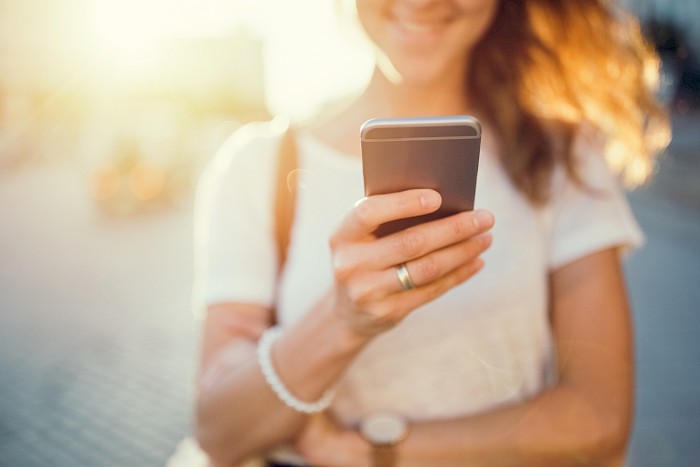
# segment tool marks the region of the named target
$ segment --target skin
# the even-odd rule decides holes
[[[621,461],[629,433],[632,410],[632,352],[628,304],[618,254],[614,248],[598,251],[550,272],[552,326],[559,365],[559,382],[529,401],[473,416],[411,424],[409,436],[398,446],[399,465],[615,465]],[[415,227],[378,240],[370,233],[382,222],[433,212],[440,205],[440,196],[432,190],[411,190],[365,198],[349,211],[329,241],[333,259],[334,286],[308,311],[303,323],[290,327],[272,347],[272,358],[281,379],[300,400],[317,400],[343,373],[360,351],[375,337],[401,323],[403,317],[478,273],[484,263],[479,257],[490,245],[494,215],[486,211],[467,212]],[[358,18],[377,48],[377,68],[364,94],[342,113],[309,129],[320,139],[346,153],[360,155],[357,129],[367,118],[381,116],[444,115],[470,113],[464,80],[471,48],[491,23],[497,0],[357,0]],[[199,443],[218,466],[234,465],[247,456],[280,443],[291,443],[315,466],[370,466],[370,447],[354,430],[339,426],[326,413],[307,417],[286,407],[267,386],[256,360],[256,341],[272,321],[272,310],[246,303],[221,303],[210,307],[203,330],[196,427]],[[393,267],[405,262],[417,289],[402,291]]]
[[[272,348],[272,357],[280,377],[295,395],[303,400],[317,400],[326,388],[336,381],[358,353],[377,335],[396,325],[415,308],[437,297],[474,274],[484,265],[478,257],[491,243],[490,229],[495,221],[487,211],[466,212],[411,228],[379,240],[371,234],[380,224],[391,220],[425,214],[436,210],[440,203],[439,193],[429,190],[410,190],[404,192],[364,198],[345,218],[330,241],[334,259],[335,286],[308,312],[303,322],[289,328]],[[260,372],[255,353],[255,341],[271,321],[271,310],[258,306],[239,303],[226,303],[210,307],[204,330],[202,364],[197,412],[197,437],[203,448],[221,465],[233,465],[249,453],[298,437],[308,418],[288,408],[273,394]],[[394,266],[406,261],[417,288],[403,292],[395,275]]]

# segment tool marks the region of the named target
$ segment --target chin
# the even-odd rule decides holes
[[[415,87],[429,87],[441,84],[455,79],[459,80],[463,78],[465,74],[466,62],[466,57],[461,57],[453,59],[446,63],[436,63],[433,56],[433,60],[419,59],[410,60],[403,57],[399,60],[396,59],[392,60],[386,56],[380,56],[377,62],[379,68],[387,79],[394,84]]]
[[[454,77],[454,72],[465,70],[467,57],[473,47],[483,35],[493,19],[498,5],[498,0],[437,0],[427,5],[398,0],[384,3],[357,0],[358,10],[360,20],[366,32],[377,48],[384,64],[381,68],[390,79],[398,77],[404,82],[428,84],[434,80],[446,76]],[[387,62],[396,73],[387,73]]]

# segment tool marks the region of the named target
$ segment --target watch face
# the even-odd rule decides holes
[[[405,419],[396,413],[390,412],[379,412],[370,414],[362,420],[360,427],[361,434],[369,441],[374,444],[379,445],[393,444],[401,440],[407,432],[407,423]]]

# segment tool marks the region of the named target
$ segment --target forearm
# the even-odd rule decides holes
[[[304,426],[307,416],[286,406],[274,393],[266,381],[258,364],[255,344],[251,342],[244,351],[247,355],[239,356],[237,364],[225,369],[220,377],[200,390],[197,406],[197,437],[204,450],[223,465],[232,464],[248,455],[293,439]],[[272,347],[272,360],[275,370],[289,391],[301,400],[309,401],[317,400],[327,388],[335,382],[365,343],[363,339],[355,338],[334,319],[330,302],[324,299],[317,307],[309,312],[302,325],[289,327]]]
[[[473,416],[444,421],[424,422],[413,425],[409,436],[400,446],[399,458],[401,467],[429,465],[452,466],[518,466],[617,465],[622,461],[630,427],[630,409],[626,407],[610,410],[596,404],[579,391],[566,385],[558,385],[527,402],[498,409]]]
[[[418,424],[401,448],[405,466],[424,465],[426,459],[441,459],[445,465],[531,465],[535,466],[596,465],[619,465],[623,459],[631,427],[634,393],[633,359],[631,326],[621,270],[616,250],[612,248],[590,255],[552,272],[552,324],[556,347],[558,383],[530,400],[471,417],[444,422]]]
[[[274,444],[281,442],[303,426],[304,418],[290,411],[281,410],[274,394],[268,392],[256,362],[253,360],[224,376],[208,389],[200,391],[197,402],[196,413],[196,436],[203,450],[221,465],[233,465],[246,456]],[[266,432],[264,426],[276,428]]]
[[[473,276],[484,265],[478,256],[492,243],[488,231],[493,224],[493,215],[484,211],[462,213],[417,226],[379,239],[372,234],[379,225],[393,220],[427,214],[436,210],[441,202],[439,194],[431,190],[408,190],[403,192],[364,198],[343,220],[329,242],[333,258],[334,285],[331,291],[300,319],[297,325],[288,328],[272,348],[272,364],[282,382],[296,398],[308,402],[318,400],[339,378],[361,350],[372,339],[395,326],[415,309],[439,296]],[[279,401],[266,382],[253,356],[238,364],[200,394],[197,414],[198,436],[201,446],[215,459],[231,463],[273,445],[298,438],[307,420]],[[212,323],[209,342],[214,342],[203,358],[206,367],[213,353],[237,338],[219,333],[223,325]],[[247,309],[246,320],[253,320],[252,315],[264,316],[261,330],[247,339],[252,343],[269,325],[270,310],[259,306]],[[408,263],[412,270],[414,287],[406,289],[397,278],[396,265]],[[227,309],[238,315],[246,309],[238,302]]]

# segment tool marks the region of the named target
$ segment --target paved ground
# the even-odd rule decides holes
[[[196,345],[196,325],[189,312],[191,272],[191,215],[189,206],[122,219],[101,216],[86,196],[85,174],[65,162],[0,171],[0,460],[0,467],[161,466],[180,438],[189,431],[191,387]],[[638,376],[638,407],[630,459],[630,466],[700,466],[700,319],[700,225],[700,120],[679,120],[680,131],[673,148],[676,153],[665,160],[655,183],[630,195],[631,203],[647,235],[647,246],[631,257],[626,265],[635,316]]]
[[[101,217],[86,198],[84,175],[69,166],[29,167],[0,175],[0,211],[2,218],[0,232],[0,465],[4,467],[160,466],[178,439],[188,431],[195,334],[189,309],[191,258],[190,212],[186,208],[121,220]]]
[[[637,351],[637,415],[631,449],[630,466],[700,466],[700,346],[700,115],[675,119],[675,136],[668,155],[662,161],[658,175],[647,187],[629,194],[632,207],[647,236],[646,246],[628,260],[626,268],[634,311]]]

